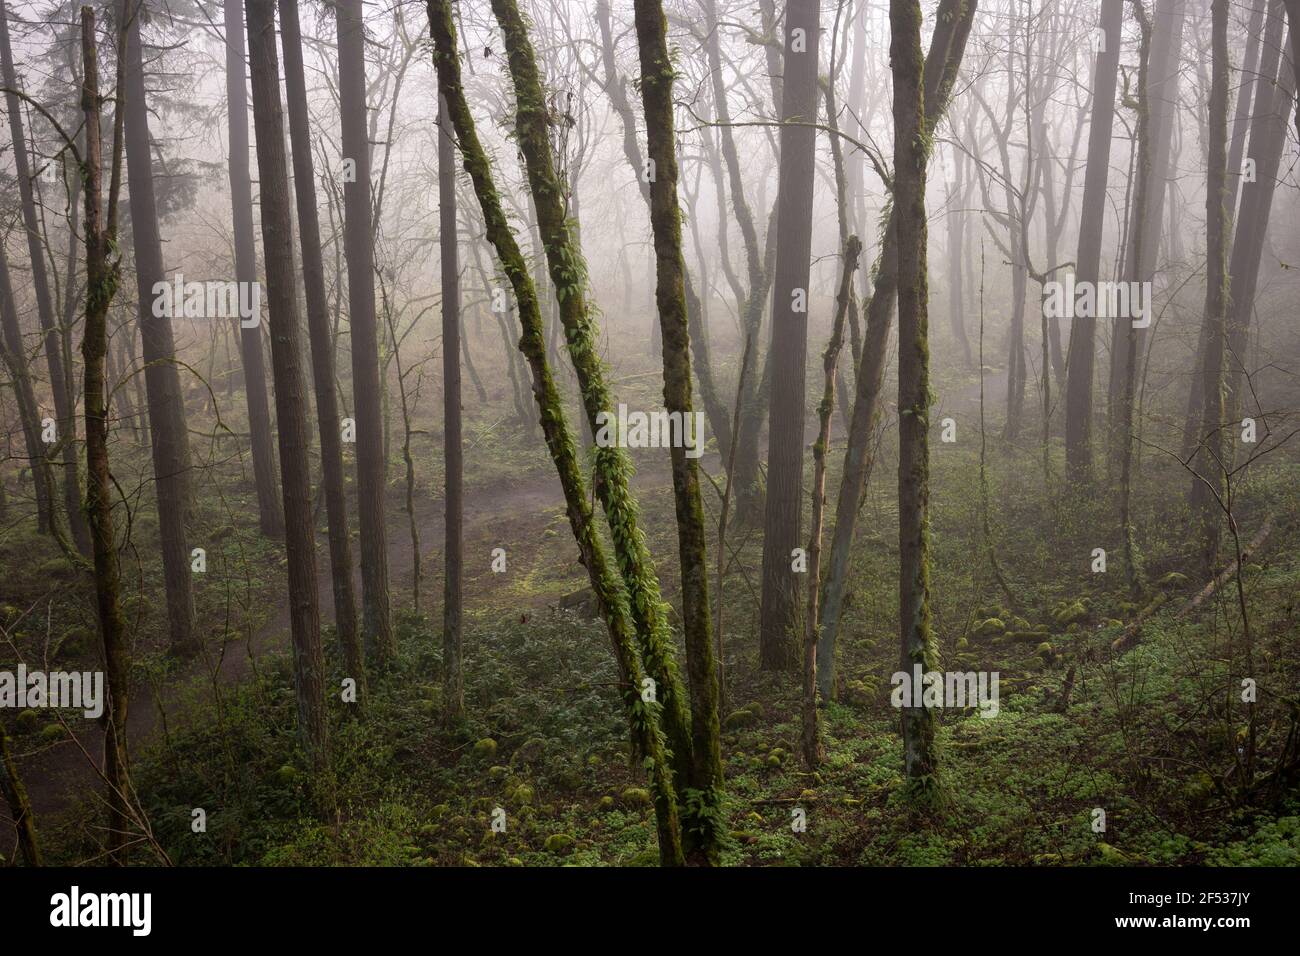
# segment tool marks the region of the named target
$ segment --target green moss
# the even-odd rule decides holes
[[[473,749],[474,755],[482,759],[489,759],[495,756],[497,749],[497,742],[491,738],[482,738],[475,743]]]

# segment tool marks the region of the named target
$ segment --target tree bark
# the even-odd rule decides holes
[[[257,282],[257,264],[252,212],[252,192],[249,168],[248,102],[245,81],[245,39],[240,0],[224,0],[225,52],[229,139],[229,178],[231,191],[236,281],[242,284]],[[248,328],[241,322],[239,336],[260,528],[266,537],[281,538],[285,532],[283,515],[278,494],[260,324]]]
[[[138,319],[142,342],[165,588],[172,650],[191,654],[197,645],[186,518],[190,503],[190,453],[186,410],[184,406],[170,316],[154,314],[155,285],[166,281],[155,199],[139,14],[143,0],[125,0],[127,27],[125,86],[125,140],[138,298]]]
[[[304,282],[306,309],[320,443],[323,491],[326,505],[335,623],[347,676],[357,681],[358,703],[363,701],[366,682],[363,649],[358,628],[337,396],[333,338],[331,332],[315,192],[315,177],[297,0],[280,0],[281,42],[283,49],[286,97]]]
[[[810,124],[816,121],[819,20],[820,0],[792,0],[787,4],[784,28],[784,66],[778,197],[778,233],[772,295],[771,384],[760,620],[760,667],[769,670],[786,670],[795,666],[801,579],[792,567],[792,553],[800,544],[804,439],[807,343],[816,135]]]
[[[0,0],[0,79],[7,90],[6,102],[14,155],[15,174],[31,266],[38,316],[49,373],[57,424],[57,435],[62,448],[64,504],[74,541],[82,555],[90,556],[89,530],[82,509],[76,438],[75,408],[69,381],[72,369],[65,366],[62,337],[56,317],[47,273],[42,227],[38,217],[33,188],[16,73],[13,60],[5,0]]]
[[[112,509],[113,484],[108,457],[109,422],[104,370],[107,347],[107,315],[120,280],[120,258],[109,259],[117,243],[117,213],[126,114],[130,107],[131,86],[124,81],[131,68],[128,35],[133,16],[123,16],[133,3],[124,0],[119,12],[117,89],[126,91],[126,103],[119,94],[114,110],[112,168],[106,209],[102,209],[102,154],[99,83],[94,14],[90,7],[81,7],[83,74],[81,105],[85,120],[85,155],[81,172],[85,205],[86,305],[83,342],[84,408],[88,479],[86,508],[92,543],[97,614],[104,660],[107,699],[102,717],[104,732],[103,774],[107,787],[108,816],[106,846],[111,864],[126,865],[128,853],[131,788],[128,769],[127,732],[129,693],[129,650],[126,623],[120,603],[120,570]]]
[[[463,583],[463,470],[461,380],[458,345],[461,334],[459,270],[456,206],[455,153],[453,135],[444,99],[440,97],[438,123],[438,155],[442,334],[444,377],[445,545],[444,565],[443,668],[445,717],[450,721],[459,720],[464,714],[462,607]]]
[[[42,440],[41,417],[30,374],[5,251],[0,245],[0,330],[0,351],[10,375],[26,449],[29,470],[32,476],[39,533],[56,534],[57,520],[54,504],[54,479],[47,455],[47,447]]]
[[[320,632],[305,390],[292,239],[292,219],[275,35],[275,0],[245,0],[264,254],[278,438],[281,461],[292,647],[299,736],[310,761],[319,772],[328,762],[328,731],[325,707],[325,674]]]
[[[345,215],[344,242],[347,264],[351,351],[356,428],[357,489],[360,531],[362,586],[362,622],[368,655],[384,667],[396,656],[396,644],[391,625],[385,511],[386,464],[375,301],[370,170],[370,146],[367,130],[366,73],[361,0],[340,0],[336,5],[339,52],[338,65],[343,159],[355,162],[355,181],[344,181]]]
[[[689,326],[679,204],[672,93],[674,75],[666,35],[666,21],[660,0],[635,0],[635,21],[640,53],[641,89],[647,132],[647,152],[656,172],[648,188],[657,272],[656,298],[662,332],[665,406],[669,413],[679,415],[685,432],[687,422],[693,422]],[[677,442],[670,450],[682,586],[682,613],[689,681],[692,745],[688,786],[696,793],[698,808],[692,808],[693,825],[685,834],[686,851],[697,850],[702,861],[716,866],[725,837],[722,804],[723,770],[720,751],[718,676],[713,651],[709,598],[706,535],[697,461]],[[704,435],[696,433],[695,441],[702,444]]]
[[[900,565],[900,669],[910,674],[917,664],[927,673],[938,664],[931,624],[929,550],[929,462],[928,437],[930,397],[928,346],[925,189],[928,148],[921,44],[921,12],[918,0],[890,0],[891,43],[890,54],[894,84],[894,207],[897,211],[897,245],[899,353],[898,399],[900,455],[898,478]],[[924,705],[920,687],[913,687],[912,704],[901,711],[905,779],[913,787],[933,787],[936,766],[933,744],[937,720],[933,710]]]
[[[440,95],[445,99],[466,169],[471,178],[491,242],[514,291],[522,329],[519,346],[530,366],[543,432],[564,493],[570,525],[608,629],[622,682],[620,692],[637,752],[649,760],[661,861],[662,865],[680,865],[683,861],[679,820],[671,760],[659,728],[663,696],[647,702],[640,697],[644,672],[637,650],[627,592],[609,562],[600,539],[557,388],[548,364],[541,306],[524,257],[506,218],[485,151],[480,143],[465,96],[449,0],[427,0]]]
[[[1205,399],[1198,446],[1191,464],[1195,474],[1190,495],[1192,507],[1200,522],[1200,567],[1207,577],[1214,575],[1221,521],[1220,504],[1225,490],[1223,396],[1223,363],[1226,340],[1226,316],[1228,300],[1227,271],[1228,196],[1227,171],[1227,125],[1229,74],[1227,29],[1229,0],[1211,0],[1212,33],[1211,44],[1212,76],[1208,108],[1209,138],[1206,209],[1207,215],[1207,287],[1204,317],[1205,347],[1200,375]]]
[[[1099,28],[1106,47],[1097,54],[1093,76],[1093,101],[1090,120],[1088,152],[1080,217],[1079,242],[1075,272],[1077,283],[1096,283],[1099,278],[1109,160],[1115,111],[1115,97],[1123,24],[1123,0],[1103,0]],[[1073,483],[1090,481],[1092,474],[1093,391],[1096,345],[1096,320],[1094,316],[1074,315],[1071,326],[1067,367],[1065,425],[1067,477]]]
[[[871,439],[875,428],[897,283],[897,204],[889,214],[877,263],[874,287],[866,308],[867,324],[862,359],[855,378],[855,395],[836,510],[835,525],[818,642],[817,672],[819,693],[826,701],[832,698],[834,675],[834,653],[859,506],[873,462]],[[936,122],[946,111],[977,6],[977,0],[941,0],[924,71],[925,95],[925,138],[928,142]]]

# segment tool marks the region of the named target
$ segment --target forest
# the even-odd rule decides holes
[[[1300,865],[1300,297],[1300,0],[0,0],[0,860],[9,867],[1280,867]]]

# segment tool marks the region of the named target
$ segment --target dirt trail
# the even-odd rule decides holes
[[[20,769],[39,822],[61,812],[78,796],[98,786],[98,765],[102,757],[103,733],[97,723],[71,739],[20,759]],[[467,548],[498,516],[509,515],[516,524],[532,524],[548,511],[564,506],[561,491],[553,475],[539,474],[515,483],[497,482],[466,496],[465,535]],[[288,646],[289,610],[287,603],[280,602],[269,620],[254,632],[249,643],[231,642],[219,662],[193,661],[174,677],[172,685],[186,684],[194,678],[212,674],[225,687],[247,677],[256,658]],[[179,700],[179,693],[165,690],[160,703],[151,684],[137,681],[133,686],[128,721],[128,740],[135,751],[158,731],[161,708],[170,713]],[[406,515],[395,494],[390,503],[388,537],[392,591],[409,594],[414,562]],[[419,532],[425,564],[422,575],[426,595],[441,597],[440,582],[430,575],[428,554],[442,551],[444,523],[440,502],[426,499],[420,515]],[[318,591],[323,622],[333,621],[333,602],[328,552],[324,534],[317,529]],[[14,832],[7,807],[0,804],[0,853],[7,854],[12,850]],[[360,568],[354,572],[354,585],[360,593]],[[94,758],[97,767],[92,767],[85,754]]]
[[[549,469],[513,483],[498,482],[470,490],[465,499],[465,553],[486,553],[501,540],[503,527],[513,541],[538,540],[564,501],[557,481]],[[64,811],[76,797],[98,788],[97,772],[84,755],[89,754],[98,763],[102,756],[102,732],[96,724],[77,737],[20,759],[21,769],[38,821]],[[246,678],[256,658],[287,646],[289,619],[288,603],[281,602],[267,622],[255,631],[249,643],[233,642],[219,661],[215,678],[225,687]],[[409,595],[414,563],[408,523],[396,488],[389,502],[389,567],[392,590],[403,598]],[[441,553],[444,522],[439,502],[426,499],[420,509],[419,533],[424,564],[422,570],[424,607],[440,606],[441,593],[437,562],[427,556]],[[127,737],[136,751],[158,731],[161,709],[170,713],[180,698],[174,690],[166,690],[160,703],[148,682],[133,685]],[[640,459],[633,484],[639,495],[671,481],[666,456]],[[332,594],[328,554],[324,533],[317,529],[318,591],[323,622],[332,620]],[[978,381],[940,396],[939,411],[973,410],[979,403]],[[1005,402],[1006,373],[993,371],[984,375],[986,413],[991,413]],[[6,806],[0,806],[0,854],[12,853],[14,832]],[[172,687],[211,672],[210,665],[198,660],[176,675]],[[466,580],[466,603],[493,583],[471,573]],[[838,413],[833,420],[833,448],[843,450],[844,422]],[[816,417],[811,415],[805,427],[810,440],[816,434]],[[709,470],[719,471],[716,455],[710,455]],[[355,571],[355,586],[360,589],[360,568]]]

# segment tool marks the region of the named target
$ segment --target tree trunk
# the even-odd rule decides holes
[[[867,325],[862,361],[855,377],[855,394],[841,482],[837,500],[835,525],[817,649],[818,692],[826,701],[832,698],[834,674],[834,653],[859,507],[873,462],[871,440],[875,428],[897,283],[897,205],[892,208],[883,235],[872,294],[866,306]],[[941,0],[924,72],[925,85],[924,128],[927,142],[936,123],[946,110],[977,6],[977,0]]]
[[[0,79],[8,91],[6,99],[14,156],[15,173],[31,265],[38,317],[48,366],[57,422],[57,436],[62,448],[64,475],[63,485],[65,509],[75,543],[83,555],[90,555],[89,532],[82,509],[76,439],[75,411],[69,381],[72,369],[65,366],[62,340],[48,281],[42,228],[34,195],[21,107],[8,27],[8,16],[4,0],[0,0]]]
[[[821,549],[825,503],[826,460],[829,450],[831,421],[836,389],[836,369],[843,340],[844,323],[854,292],[853,279],[862,246],[856,235],[850,235],[845,244],[841,280],[831,335],[823,357],[824,382],[823,397],[818,407],[819,433],[813,447],[814,467],[811,526],[808,549],[809,587],[802,648],[802,721],[801,742],[805,767],[811,772],[824,761],[824,749],[821,743],[818,710],[816,655],[819,613]]]
[[[650,762],[661,862],[665,865],[680,865],[683,861],[672,766],[658,727],[662,695],[647,703],[640,698],[644,671],[637,653],[627,593],[609,562],[597,531],[579,464],[558,391],[548,365],[541,306],[524,257],[503,210],[486,155],[479,141],[462,85],[458,49],[449,0],[427,0],[439,86],[482,211],[488,235],[515,294],[522,330],[520,348],[530,364],[543,432],[565,496],[567,515],[608,629],[622,682],[620,692],[637,752]]]
[[[319,617],[304,374],[301,364],[300,323],[295,292],[296,281],[292,241],[292,219],[275,35],[275,0],[245,0],[264,254],[278,439],[281,462],[291,630],[298,724],[301,742],[313,766],[320,771],[328,761],[328,730],[325,707],[325,679]]]
[[[689,326],[678,194],[672,92],[674,74],[668,48],[665,18],[660,0],[636,0],[635,21],[640,55],[641,89],[647,132],[647,152],[656,172],[650,185],[650,208],[657,269],[656,298],[662,331],[665,406],[669,413],[679,415],[685,432],[687,421],[693,422]],[[723,772],[720,749],[718,676],[713,651],[709,601],[706,538],[697,461],[680,442],[670,448],[682,587],[682,614],[689,681],[692,730],[692,756],[688,782],[701,808],[691,808],[695,825],[685,833],[687,851],[696,850],[703,861],[716,866],[724,838],[722,802]],[[702,444],[703,436],[696,431],[695,441]]]
[[[164,577],[172,649],[179,653],[191,653],[197,647],[186,522],[190,501],[190,458],[188,428],[170,317],[155,314],[155,285],[166,282],[154,189],[139,14],[143,0],[123,0],[129,8],[126,51],[125,129],[131,221],[135,255],[139,324],[142,342]]]
[[[128,34],[135,16],[120,17],[132,0],[124,0],[119,16],[117,90],[126,89],[127,103],[118,98],[114,109],[112,170],[106,210],[102,209],[102,156],[100,102],[94,14],[90,7],[81,8],[83,72],[81,105],[85,120],[85,156],[82,172],[85,204],[86,306],[83,343],[84,405],[88,479],[86,509],[92,543],[97,614],[103,653],[107,699],[102,717],[104,732],[103,774],[107,789],[108,816],[106,846],[110,863],[125,866],[128,853],[131,787],[128,768],[127,740],[129,653],[127,627],[120,603],[120,570],[112,509],[114,491],[108,456],[109,424],[104,368],[107,349],[107,315],[120,278],[120,258],[109,259],[117,243],[117,205],[120,186],[125,114],[130,108],[131,87],[124,78],[135,66],[130,62]]]
[[[360,531],[362,586],[362,620],[368,655],[385,667],[397,654],[390,616],[385,511],[386,464],[375,301],[370,172],[370,146],[367,130],[366,75],[361,0],[340,0],[336,5],[339,52],[338,65],[343,159],[355,162],[355,177],[344,183],[345,228],[344,241],[347,262],[349,310],[356,432],[357,490]]]
[[[921,44],[921,12],[918,0],[890,0],[891,41],[890,54],[894,84],[894,207],[897,211],[897,245],[899,353],[898,397],[900,456],[898,480],[900,563],[900,669],[910,674],[918,664],[926,673],[938,664],[931,625],[928,504],[929,488],[928,416],[930,404],[928,349],[925,186],[928,152],[925,131],[932,127],[926,121]],[[902,729],[905,778],[909,785],[920,788],[933,786],[935,768],[933,741],[937,721],[934,712],[919,699],[921,688],[914,686],[912,705],[902,709]]]
[[[460,720],[464,713],[463,644],[462,628],[463,562],[463,469],[461,379],[458,344],[461,334],[458,242],[456,221],[456,179],[454,137],[444,100],[440,96],[438,122],[438,144],[439,204],[444,396],[445,517],[443,669],[445,717],[450,721]]]
[[[336,385],[336,374],[315,193],[315,178],[301,41],[298,0],[279,0],[288,120],[305,290],[306,307],[321,454],[322,483],[326,506],[335,622],[347,676],[357,681],[358,702],[363,701],[365,686],[364,654],[357,620]]]
[[[1280,27],[1266,28],[1261,67],[1263,81],[1256,89],[1256,106],[1249,139],[1248,155],[1255,163],[1255,181],[1243,184],[1237,222],[1240,226],[1232,245],[1229,268],[1230,305],[1228,316],[1227,391],[1225,398],[1224,421],[1239,422],[1243,415],[1259,414],[1259,410],[1246,408],[1242,378],[1247,374],[1250,329],[1260,264],[1277,180],[1296,88],[1296,74],[1279,52],[1279,48],[1270,46],[1270,35],[1280,34]],[[1295,32],[1293,24],[1280,48],[1289,51]],[[1225,454],[1233,456],[1237,442],[1231,442]],[[1270,13],[1270,20],[1282,18],[1275,8]]]
[[[1127,281],[1153,283],[1161,237],[1164,199],[1170,174],[1173,133],[1176,118],[1181,46],[1186,0],[1156,0],[1152,23],[1153,33],[1146,85],[1138,94],[1147,100],[1149,141],[1149,183],[1141,203],[1135,200],[1131,208],[1130,247],[1125,253],[1129,263]],[[1117,317],[1113,323],[1112,356],[1110,372],[1111,428],[1111,463],[1118,462],[1128,441],[1122,430],[1114,427],[1124,415],[1123,396],[1128,376],[1126,339],[1132,331],[1134,338],[1133,349],[1135,358],[1143,354],[1146,328],[1133,329],[1130,317]],[[1133,241],[1141,236],[1141,245],[1135,249],[1131,248]]]
[[[1193,509],[1201,523],[1201,568],[1206,577],[1213,577],[1221,522],[1220,504],[1225,490],[1223,364],[1226,339],[1226,315],[1228,302],[1227,269],[1227,124],[1229,76],[1227,28],[1228,20],[1228,0],[1212,0],[1212,77],[1208,109],[1209,135],[1209,162],[1207,172],[1207,286],[1204,325],[1205,350],[1200,374],[1205,400],[1198,446],[1192,464],[1194,475],[1190,498]]]
[[[240,0],[224,0],[226,81],[229,127],[229,178],[231,190],[236,281],[242,284],[253,284],[258,277],[252,211],[252,192],[249,168],[248,108],[245,81],[245,40]],[[284,520],[278,494],[260,324],[248,328],[241,322],[240,345],[260,527],[265,536],[278,539],[284,535]]]
[[[19,773],[2,721],[0,721],[0,793],[4,798],[14,825],[18,847],[29,866],[43,866],[43,859],[37,835],[34,816],[28,795]]]
[[[47,446],[43,443],[41,417],[29,370],[5,250],[0,246],[0,330],[0,350],[11,379],[24,438],[29,468],[33,481],[39,533],[56,534],[57,520],[54,505],[54,479],[47,455]]]
[[[1099,30],[1106,47],[1098,51],[1093,74],[1093,100],[1090,121],[1088,154],[1080,216],[1078,253],[1075,272],[1077,283],[1096,283],[1099,278],[1109,160],[1114,119],[1118,65],[1122,42],[1124,0],[1103,0]],[[1071,325],[1067,368],[1065,424],[1066,440],[1067,478],[1074,483],[1090,481],[1092,474],[1092,437],[1094,373],[1096,346],[1096,317],[1075,314]]]
[[[617,407],[606,383],[596,341],[596,330],[589,305],[585,259],[571,233],[553,165],[543,88],[528,33],[515,0],[492,0],[492,8],[503,35],[517,101],[515,129],[524,161],[551,279],[554,284],[569,355],[577,377],[586,419],[594,436],[600,430],[599,416]],[[655,683],[680,798],[690,776],[692,742],[686,701],[674,658],[672,638],[653,563],[638,522],[637,505],[627,482],[631,469],[627,453],[616,441],[611,447],[594,447],[595,493],[601,501],[628,596],[646,670]]]
[[[816,136],[810,124],[816,121],[819,18],[820,0],[792,0],[787,4],[784,28],[784,66],[778,197],[779,227],[772,295],[771,384],[760,620],[760,667],[770,670],[790,670],[798,659],[796,651],[801,579],[793,569],[792,553],[800,544],[805,412],[805,385]]]

